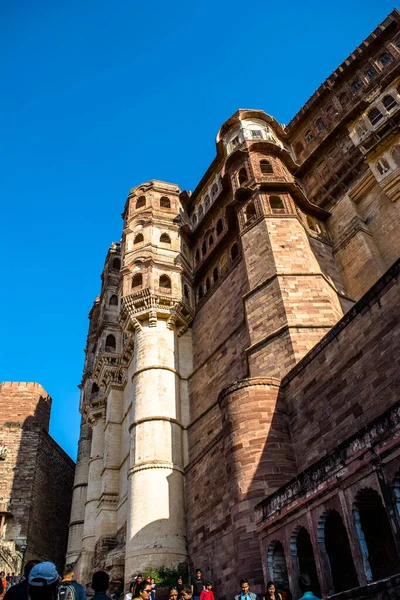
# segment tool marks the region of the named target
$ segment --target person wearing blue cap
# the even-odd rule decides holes
[[[311,590],[312,586],[312,582],[311,577],[306,573],[304,573],[300,575],[299,580],[299,585],[301,590],[303,594],[299,600],[321,600],[316,596],[315,596]]]
[[[41,562],[33,567],[29,574],[28,582],[29,586],[29,596],[31,600],[57,600],[60,577],[55,566],[52,562]]]

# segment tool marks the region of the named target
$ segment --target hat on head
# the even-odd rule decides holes
[[[51,562],[41,562],[33,567],[29,575],[29,580],[28,578],[29,585],[36,586],[43,586],[50,585],[54,583],[59,580],[59,575],[54,564]]]

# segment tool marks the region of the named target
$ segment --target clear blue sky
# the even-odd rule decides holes
[[[239,108],[261,108],[286,124],[324,79],[393,9],[392,1],[340,0],[331,3],[218,0],[154,2],[141,0],[71,0],[59,3],[52,0],[4,1],[0,6],[1,104],[0,170],[2,266],[0,380],[38,381],[53,398],[51,433],[64,449],[75,459],[80,419],[78,411],[79,389],[88,321],[87,315],[100,287],[100,274],[109,243],[120,240],[123,208],[129,188],[151,178],[175,182],[183,189],[193,189],[215,155],[214,137],[222,123]]]

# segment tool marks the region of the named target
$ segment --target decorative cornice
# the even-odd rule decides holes
[[[149,321],[149,326],[153,327],[157,325],[157,320],[159,316],[167,318],[167,328],[172,329],[177,328],[179,337],[187,330],[194,316],[191,307],[178,298],[164,294],[154,292],[149,288],[145,288],[123,297],[124,308],[128,313],[133,326],[138,333],[141,329],[140,320],[147,318]]]
[[[326,456],[319,460],[257,505],[255,509],[258,516],[258,521],[265,521],[275,515],[286,506],[288,506],[300,498],[307,498],[311,499],[319,492],[322,483],[342,477],[345,473],[344,469],[352,460],[359,459],[364,452],[371,451],[389,435],[399,434],[400,426],[400,402],[397,402],[388,410],[346,440]]]

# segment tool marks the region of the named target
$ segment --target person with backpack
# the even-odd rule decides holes
[[[60,583],[58,595],[58,600],[86,600],[86,595],[83,586],[74,580],[74,569],[72,564],[67,564],[64,569],[61,583]]]

